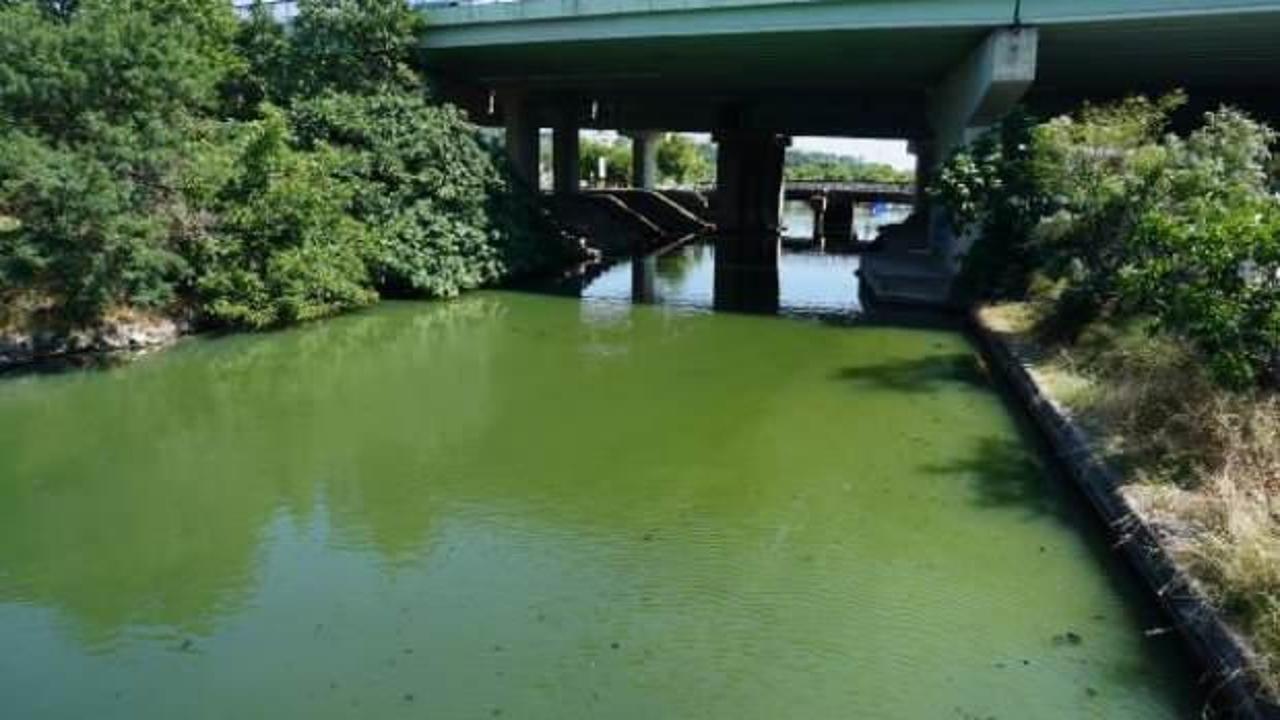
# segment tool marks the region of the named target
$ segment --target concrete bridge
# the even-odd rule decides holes
[[[1226,100],[1274,114],[1280,93],[1280,0],[525,0],[517,2],[425,4],[429,27],[422,41],[424,62],[434,70],[444,95],[467,108],[476,122],[504,126],[512,165],[527,178],[536,178],[538,128],[553,127],[555,189],[575,193],[578,186],[577,135],[580,128],[617,129],[634,137],[636,186],[653,185],[654,130],[710,131],[718,145],[716,205],[719,229],[739,239],[731,254],[741,260],[768,262],[775,256],[784,151],[792,134],[909,139],[924,172],[1020,102],[1051,112],[1083,99],[1182,87],[1207,102]],[[900,229],[898,241],[920,271],[944,284],[967,245],[952,236],[934,214],[922,208],[920,217]],[[887,259],[882,274],[896,272]]]
[[[1280,75],[1280,0],[525,0],[426,6],[430,27],[423,40],[424,60],[441,79],[441,89],[480,122],[504,126],[512,165],[528,178],[536,177],[538,128],[555,129],[554,184],[561,193],[577,191],[577,133],[580,128],[617,129],[634,136],[637,186],[653,185],[654,130],[711,131],[718,145],[717,220],[721,230],[740,239],[732,254],[742,260],[767,262],[775,256],[784,151],[790,135],[829,135],[910,139],[923,173],[1021,101],[1045,109],[1065,107],[1083,98],[1184,87],[1196,97],[1236,101],[1249,107],[1275,102]],[[946,279],[967,247],[923,208],[921,218],[902,227],[900,242],[922,272]]]

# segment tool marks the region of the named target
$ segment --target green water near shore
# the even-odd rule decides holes
[[[169,351],[112,370],[0,378],[0,715],[7,718],[906,718],[1162,718],[1194,716],[1200,699],[1172,636],[1145,633],[1161,625],[1079,501],[1056,480],[988,381],[971,345],[955,331],[826,323],[506,292],[483,292],[451,303],[387,303],[366,313],[269,335],[192,339]]]

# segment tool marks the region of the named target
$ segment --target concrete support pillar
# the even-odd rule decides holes
[[[579,128],[576,103],[572,103],[562,109],[557,123],[553,130],[553,189],[558,194],[577,193],[580,189]]]
[[[851,194],[844,192],[831,192],[829,197],[823,232],[827,242],[839,245],[851,243],[855,240],[854,233],[854,200]]]
[[[1035,27],[1000,28],[990,33],[981,45],[947,75],[943,82],[932,91],[929,102],[930,122],[935,131],[936,150],[939,161],[964,142],[967,128],[989,125],[999,120],[1018,103],[1034,81],[1036,75],[1038,51],[1038,32]]]
[[[938,143],[931,139],[913,139],[909,144],[909,149],[916,157],[914,184],[915,190],[913,213],[919,220],[915,226],[920,232],[904,234],[901,249],[914,253],[928,253],[935,249],[940,257],[945,257],[954,240],[942,209],[934,206],[928,196],[928,187],[940,163],[937,151]]]
[[[507,157],[514,175],[533,189],[538,189],[540,180],[539,153],[539,129],[532,115],[528,101],[520,95],[511,95],[503,101],[503,109],[505,124],[505,144]]]
[[[640,189],[654,189],[657,185],[657,152],[661,134],[655,131],[639,131],[627,134],[632,138],[632,187]]]
[[[1034,81],[1037,69],[1038,31],[1030,26],[996,29],[932,91],[929,102],[929,119],[934,132],[932,143],[917,145],[925,151],[917,156],[925,172],[918,172],[918,181],[929,176],[934,167],[975,136],[975,129],[996,123],[1018,103]],[[917,212],[927,219],[929,239],[926,246],[951,270],[957,269],[960,257],[968,250],[969,242],[957,239],[940,212],[929,208],[918,199]]]
[[[718,145],[717,158],[716,215],[720,234],[737,237],[772,238],[776,242],[780,224],[780,212],[783,195],[783,171],[786,147],[790,144],[790,139],[772,132],[753,130],[734,130],[715,133],[715,139]]]
[[[723,261],[718,243],[714,268],[714,288],[713,305],[715,310],[759,314],[776,314],[780,306],[780,289],[779,270],[777,264],[767,265],[744,265]]]
[[[825,222],[828,199],[827,194],[824,192],[810,197],[809,203],[813,213],[812,230],[812,238],[816,245],[822,246],[825,234]]]
[[[651,304],[657,301],[656,282],[657,256],[651,255],[636,255],[632,257],[631,294],[632,302],[636,304]]]
[[[935,143],[930,139],[916,139],[909,142],[908,151],[915,155],[916,161],[914,172],[914,204],[917,211],[922,210],[928,204],[928,186],[939,163],[935,149]]]

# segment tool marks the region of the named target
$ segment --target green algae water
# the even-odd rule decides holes
[[[7,718],[790,718],[1194,718],[1200,706],[1192,673],[1122,567],[1079,502],[1055,478],[988,381],[971,345],[958,332],[718,313],[677,305],[633,305],[622,299],[630,285],[605,272],[580,298],[486,291],[450,303],[386,303],[368,312],[279,333],[193,340],[123,367],[103,371],[0,377],[0,716]],[[781,295],[854,309],[852,261],[810,256],[784,262]],[[708,253],[694,246],[659,268],[659,295],[702,297]]]

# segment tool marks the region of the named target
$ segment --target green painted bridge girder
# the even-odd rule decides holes
[[[542,95],[576,97],[605,109],[586,126],[629,128],[709,129],[725,102],[752,105],[754,122],[800,133],[922,137],[926,132],[927,96],[996,29],[1014,24],[1016,0],[525,0],[518,2],[426,8],[429,24],[422,43],[424,60],[456,95],[476,93],[466,104],[475,112],[483,105],[479,92],[511,88]],[[1280,0],[1021,0],[1018,20],[1039,30],[1038,68],[1031,98],[1050,104],[1061,99],[1180,87],[1226,94],[1251,93],[1280,86]]]

